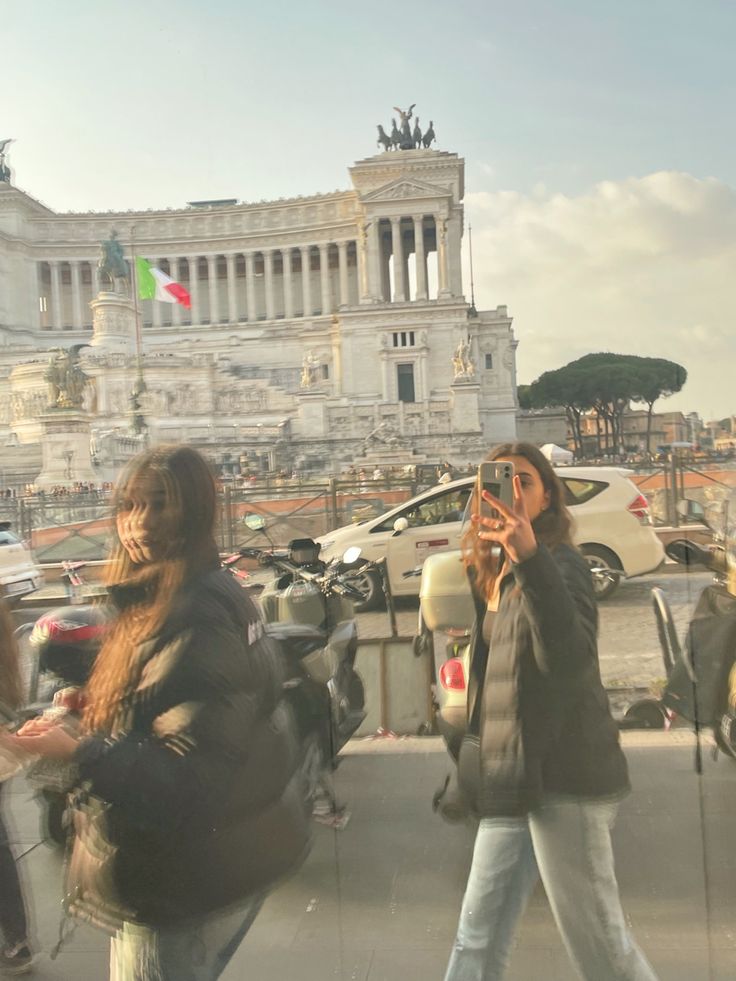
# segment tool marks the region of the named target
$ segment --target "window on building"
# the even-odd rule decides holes
[[[485,353],[485,370],[493,370],[493,355],[490,353]]]
[[[408,347],[413,347],[415,344],[415,331],[399,331],[397,332],[393,332],[393,348]]]
[[[398,397],[399,401],[406,402],[415,402],[414,369],[413,363],[407,364],[397,364]]]
[[[322,379],[329,379],[329,365],[323,364],[321,368]]]

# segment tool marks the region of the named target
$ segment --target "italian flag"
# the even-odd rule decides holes
[[[189,292],[180,284],[174,280],[160,269],[151,265],[147,260],[140,256],[136,256],[136,267],[139,295],[140,299],[153,299],[164,302],[182,304],[186,309],[191,309],[191,300]]]

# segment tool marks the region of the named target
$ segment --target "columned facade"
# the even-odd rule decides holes
[[[0,184],[0,369],[8,373],[31,352],[87,343],[93,322],[89,302],[99,295],[98,246],[114,228],[128,257],[134,230],[135,250],[190,291],[191,308],[149,300],[139,302],[144,354],[152,374],[144,399],[153,434],[162,438],[219,439],[220,426],[232,434],[250,420],[257,429],[278,406],[294,440],[293,454],[334,462],[356,456],[367,434],[385,422],[404,444],[432,457],[472,456],[489,442],[513,436],[515,409],[515,342],[505,307],[473,316],[463,294],[461,259],[463,227],[464,161],[456,155],[429,149],[374,155],[350,167],[350,190],[261,203],[209,202],[176,210],[135,213],[57,214],[14,187]],[[453,352],[470,339],[481,432],[459,432],[453,410]],[[106,432],[126,425],[127,395],[111,364],[96,374],[95,408]],[[329,440],[311,436],[299,399],[303,383],[321,395]],[[0,374],[0,440],[15,419]],[[193,394],[203,364],[210,364],[208,382]],[[164,367],[179,365],[176,384],[165,381]],[[18,429],[27,440],[33,426]]]

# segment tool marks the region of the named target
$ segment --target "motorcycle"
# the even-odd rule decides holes
[[[701,567],[714,572],[714,578],[703,590],[698,599],[683,642],[679,640],[671,610],[664,591],[656,586],[652,591],[653,606],[667,681],[660,699],[641,699],[627,709],[624,722],[633,727],[668,728],[677,717],[691,723],[698,737],[703,729],[711,728],[717,750],[736,760],[736,591],[734,549],[736,542],[736,494],[730,499],[715,507],[709,515],[696,501],[681,501],[677,509],[683,517],[703,523],[712,533],[712,542],[704,545],[687,538],[675,539],[664,549],[669,558],[689,569]],[[702,752],[698,738],[696,745],[696,770],[702,773]]]
[[[338,764],[338,753],[355,733],[365,718],[365,696],[363,682],[355,668],[358,641],[353,602],[360,601],[362,594],[349,580],[359,556],[359,549],[349,549],[342,558],[326,563],[319,559],[320,546],[309,538],[291,541],[288,549],[248,547],[239,549],[240,558],[256,559],[260,567],[273,571],[274,577],[261,592],[260,601],[267,635],[280,649],[291,674],[285,685],[287,698],[293,707],[305,758],[310,790],[316,802],[316,810],[338,827],[345,814],[345,807],[337,801],[331,776]],[[264,530],[266,524],[250,521],[250,530]]]

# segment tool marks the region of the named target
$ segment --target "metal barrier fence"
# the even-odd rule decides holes
[[[374,517],[410,498],[430,485],[411,480],[386,477],[376,480],[367,477],[363,479],[328,478],[317,480],[272,478],[241,488],[226,486],[219,494],[218,544],[224,552],[246,544],[263,544],[268,540],[261,532],[251,532],[244,522],[249,513],[265,517],[267,535],[274,543],[283,544],[294,538],[319,536],[339,527]],[[14,532],[32,546],[37,562],[58,562],[67,559],[93,560],[106,558],[109,550],[110,495],[91,491],[78,494],[9,498],[0,496],[0,520],[9,522]],[[690,497],[705,505],[726,495],[736,487],[736,470],[699,470],[678,457],[661,466],[634,468],[634,480],[651,505],[655,524],[676,526],[680,521],[676,508],[679,499]]]
[[[291,484],[287,482],[267,488],[225,489],[220,499],[219,544],[225,552],[246,544],[263,543],[268,537],[275,543],[283,544],[295,538],[314,538],[344,525],[359,522],[381,514],[415,495],[418,491],[416,483],[407,481],[345,481],[331,478],[322,482]],[[262,516],[266,523],[266,536],[261,532],[250,532],[244,521],[250,513]]]
[[[380,480],[348,481],[331,478],[320,481],[271,481],[244,488],[225,488],[219,495],[218,543],[224,552],[246,544],[262,544],[269,538],[279,545],[295,538],[318,536],[338,527],[378,515],[416,494],[418,484],[408,481]],[[0,521],[8,521],[14,533],[28,543],[38,562],[59,562],[67,559],[92,561],[106,558],[110,545],[110,496],[92,493],[54,497],[0,498]],[[244,521],[248,514],[260,514],[265,518],[267,536],[249,531]]]

